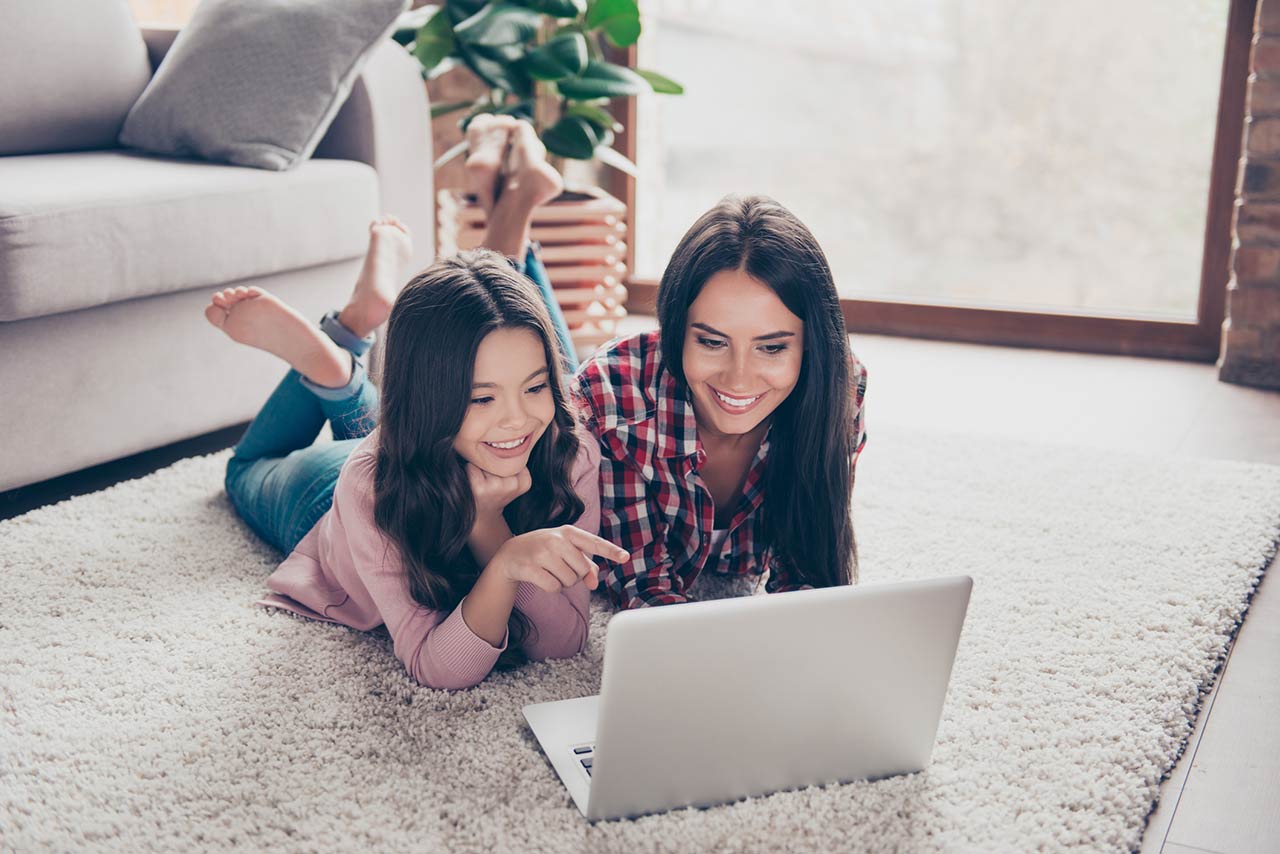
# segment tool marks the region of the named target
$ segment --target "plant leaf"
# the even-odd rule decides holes
[[[460,61],[451,55],[443,60],[428,72],[424,69],[424,78],[428,80],[434,80],[452,70],[460,64]]]
[[[568,158],[584,160],[590,159],[599,141],[595,128],[585,119],[574,116],[564,116],[555,125],[543,131],[541,137],[548,150],[554,154]]]
[[[517,4],[556,18],[576,18],[586,10],[586,0],[512,0]]]
[[[585,37],[579,33],[568,33],[556,37],[524,56],[524,68],[534,77],[541,80],[558,80],[579,74],[586,68],[588,61],[588,51]]]
[[[641,28],[638,5],[634,0],[594,0],[589,5],[585,22],[590,30],[601,28],[610,42],[619,47],[628,47],[637,41],[641,33]]]
[[[603,163],[616,169],[634,178],[639,179],[638,167],[630,160],[612,148],[602,145],[595,150],[595,157]]]
[[[634,72],[648,81],[655,93],[663,94],[682,95],[685,91],[682,85],[658,73],[636,68]]]
[[[474,46],[496,47],[506,45],[523,44],[535,36],[541,21],[541,16],[532,10],[507,3],[497,3],[483,7],[479,12],[452,27],[455,38]]]
[[[428,74],[440,63],[454,51],[455,43],[451,24],[446,14],[442,11],[438,11],[417,32],[413,54]]]
[[[434,119],[461,109],[473,106],[473,101],[457,101],[431,106],[431,118]]]
[[[520,43],[493,45],[475,44],[469,46],[472,51],[493,61],[510,66],[522,60],[525,54],[525,46]]]
[[[603,61],[592,60],[579,76],[558,81],[557,86],[564,97],[575,100],[588,100],[598,98],[612,98],[639,94],[653,90],[645,79],[626,67]]]
[[[439,7],[435,6],[425,6],[407,11],[398,16],[395,23],[392,38],[402,45],[409,46],[414,40],[418,30],[438,11]]]
[[[496,61],[480,54],[462,42],[458,42],[455,47],[459,57],[468,67],[473,72],[492,88],[500,89],[513,94],[522,99],[531,97],[533,92],[533,81],[525,71],[517,65]]]
[[[580,102],[569,105],[563,114],[581,117],[592,123],[600,131],[609,130],[615,132],[623,131],[623,125],[611,114],[600,106],[585,102]]]
[[[443,8],[447,11],[452,22],[456,24],[474,15],[484,8],[490,0],[445,0]]]

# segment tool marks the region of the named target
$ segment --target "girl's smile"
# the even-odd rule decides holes
[[[530,438],[532,434],[528,434],[509,442],[484,442],[483,445],[489,449],[494,455],[504,459],[508,459],[521,456],[531,450]]]
[[[483,470],[500,477],[513,476],[526,467],[530,454],[554,417],[555,403],[548,381],[548,369],[543,343],[533,331],[522,327],[496,328],[483,338],[477,350],[473,371],[472,396],[453,444],[455,450],[462,458]]]

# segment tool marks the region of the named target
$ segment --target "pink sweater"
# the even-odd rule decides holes
[[[459,689],[474,686],[487,676],[508,643],[495,647],[472,632],[463,619],[461,603],[451,613],[423,607],[411,598],[399,549],[374,523],[374,472],[379,431],[375,431],[357,446],[340,471],[332,507],[266,581],[273,593],[256,604],[285,609],[309,618],[343,624],[362,631],[385,624],[393,641],[395,654],[418,683],[431,688]],[[520,582],[514,604],[536,628],[536,638],[523,647],[530,660],[571,657],[586,648],[589,592],[584,583],[551,595],[533,585]],[[575,525],[594,534],[599,530],[599,443],[589,434],[579,431],[580,449],[572,471],[572,486],[586,507]]]

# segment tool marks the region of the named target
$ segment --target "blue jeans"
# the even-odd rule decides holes
[[[349,383],[335,390],[313,384],[294,370],[288,372],[246,430],[227,465],[224,487],[234,507],[254,532],[282,552],[289,553],[331,507],[338,474],[353,448],[376,427],[380,399],[359,358],[372,346],[373,337],[359,338],[339,322],[334,311],[321,320],[321,330],[352,355],[353,369]],[[531,246],[524,262],[513,265],[535,282],[551,315],[566,361],[565,372],[576,370],[576,359],[563,317],[542,264]],[[313,444],[326,420],[330,425],[335,442],[322,445]]]

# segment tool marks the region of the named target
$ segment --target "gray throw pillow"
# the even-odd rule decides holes
[[[0,155],[113,148],[126,115],[150,80],[152,71],[143,39],[125,0],[3,0],[0,4]]]
[[[367,56],[390,33],[409,0],[203,0],[186,26],[179,33],[152,80],[126,118],[120,136],[121,144],[157,154],[197,157],[257,168],[286,170],[309,158],[347,95]]]

